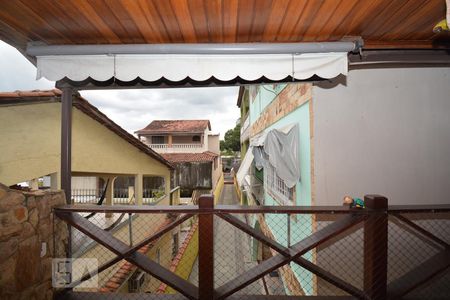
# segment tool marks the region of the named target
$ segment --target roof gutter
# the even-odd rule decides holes
[[[28,43],[26,53],[32,56],[73,55],[104,55],[137,54],[201,54],[208,55],[269,54],[290,54],[313,53],[342,52],[357,52],[362,48],[363,44],[362,40],[358,39],[354,41],[323,42],[301,43],[222,43],[210,44],[206,43],[192,44],[134,44],[112,45],[107,44],[95,45],[47,45]]]

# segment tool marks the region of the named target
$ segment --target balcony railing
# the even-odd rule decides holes
[[[309,296],[339,296],[343,299],[400,299],[407,295],[415,299],[445,299],[450,293],[450,225],[450,206],[388,206],[386,198],[379,196],[365,196],[365,209],[352,209],[344,206],[332,207],[229,206],[223,205],[214,206],[213,196],[201,196],[198,205],[184,206],[67,206],[54,209],[56,216],[77,230],[75,234],[84,234],[107,249],[105,253],[115,253],[98,267],[98,277],[111,277],[113,265],[126,263],[151,275],[145,290],[141,290],[143,299],[155,299],[159,296],[147,294],[163,290],[160,286],[168,286],[189,299],[264,299],[269,295],[276,295],[282,298]],[[147,248],[192,218],[191,224],[198,222],[198,242],[187,246],[190,250],[197,249],[198,257],[196,263],[179,272],[165,264],[162,255],[155,260],[146,255]],[[129,243],[82,217],[79,213],[126,213],[139,219],[163,223],[158,229],[150,230],[150,224],[133,227],[134,243]],[[91,290],[80,289],[77,284],[90,279],[91,275],[87,274],[75,282],[75,288],[64,291],[59,295],[60,299],[95,297]],[[106,284],[105,288],[100,287],[102,299],[119,299],[109,290],[115,286]],[[170,266],[184,260],[183,256],[175,255]],[[167,250],[161,249],[160,253],[169,253],[170,245],[166,244]],[[163,300],[166,295],[159,295]]]
[[[158,152],[164,152],[162,153],[171,152],[180,152],[178,153],[187,152],[197,152],[207,151],[204,149],[204,144],[200,143],[190,143],[186,144],[171,144],[173,145],[165,144],[147,144],[149,147]]]

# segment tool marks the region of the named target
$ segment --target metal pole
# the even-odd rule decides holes
[[[129,242],[131,248],[133,245],[133,238],[132,233],[133,235],[132,228],[132,213],[129,213],[128,215],[128,219],[129,235]]]
[[[287,247],[290,247],[291,245],[291,214],[287,214]]]
[[[67,204],[72,204],[71,197],[71,152],[72,114],[72,104],[73,88],[67,87],[62,89],[61,104],[61,175],[60,173],[61,181],[61,189],[64,190]],[[72,229],[70,225],[68,227],[68,242],[67,257],[70,258],[72,257]]]
[[[60,55],[105,55],[128,54],[193,54],[218,55],[245,54],[249,55],[256,54],[290,54],[313,53],[340,52],[349,52],[358,51],[363,45],[362,40],[358,39],[354,41],[322,42],[298,43],[228,43],[212,44],[208,43],[198,44],[135,44],[113,45],[38,45],[31,43],[27,45],[27,54],[33,56]]]
[[[71,152],[72,118],[72,104],[73,88],[67,87],[62,90],[61,103],[61,187],[64,191],[66,196],[66,203],[71,205]]]

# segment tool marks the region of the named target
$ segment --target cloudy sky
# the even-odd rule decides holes
[[[239,116],[239,110],[236,105],[238,87],[222,87],[219,88],[155,89],[139,90],[81,91],[82,96],[98,108],[110,118],[131,133],[144,127],[153,120],[160,119],[210,119],[213,132],[220,133],[222,138],[226,131],[234,127]],[[0,41],[0,91],[6,91],[40,89],[49,89],[54,87],[54,83],[43,79],[35,81],[36,68],[14,48]]]

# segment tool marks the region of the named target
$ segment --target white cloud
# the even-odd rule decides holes
[[[239,110],[236,105],[238,87],[221,87],[209,88],[190,88],[117,90],[81,91],[81,95],[115,122],[131,133],[144,127],[153,120],[162,119],[210,119],[213,132],[221,133],[221,138],[227,130],[233,128],[239,115]],[[0,41],[0,91],[6,91],[40,89],[49,89],[54,87],[54,83],[44,79],[35,81],[36,68],[14,48]]]

